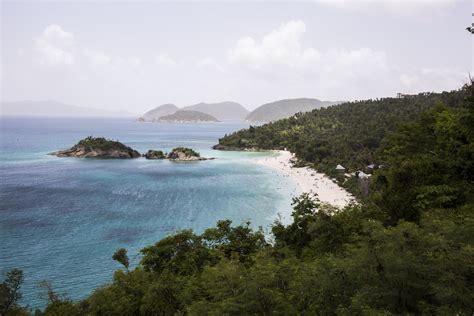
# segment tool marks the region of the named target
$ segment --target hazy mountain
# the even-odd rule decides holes
[[[222,102],[218,103],[200,103],[182,108],[182,110],[186,110],[199,111],[213,116],[219,120],[244,120],[249,111],[240,104],[235,102]]]
[[[246,120],[250,121],[259,122],[267,122],[274,121],[280,119],[289,117],[299,112],[307,112],[311,110],[336,104],[341,103],[339,102],[322,101],[317,99],[303,98],[299,98],[297,99],[286,99],[273,102],[262,105],[247,115]]]
[[[0,115],[5,116],[40,116],[63,117],[130,117],[134,115],[132,113],[116,111],[110,111],[70,105],[51,100],[46,101],[27,101],[5,102],[0,103]]]
[[[175,113],[175,112],[179,110],[179,109],[176,105],[172,104],[163,104],[147,112],[141,117],[140,116],[139,120],[144,121],[158,121],[160,117],[170,115]]]
[[[214,116],[201,112],[197,111],[179,110],[172,114],[159,117],[159,121],[174,122],[218,122],[218,121]]]

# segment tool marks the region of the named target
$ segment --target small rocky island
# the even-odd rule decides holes
[[[137,151],[117,141],[106,139],[102,137],[94,137],[90,136],[85,138],[69,149],[50,153],[48,154],[53,156],[62,157],[90,158],[103,159],[128,159],[141,157],[141,154]]]
[[[167,159],[173,161],[194,161],[211,160],[215,158],[207,158],[201,157],[199,153],[190,148],[184,147],[177,147],[167,154],[160,150],[149,150],[143,155],[137,151],[117,141],[106,139],[102,137],[94,137],[90,136],[85,138],[69,149],[50,153],[48,155],[60,157],[90,158],[103,159],[127,159],[143,157],[152,160],[156,160]]]
[[[178,148],[174,148],[171,152],[166,155],[167,159],[175,161],[194,161],[211,160],[215,158],[207,158],[201,157],[199,153],[190,148],[182,147],[176,147]]]
[[[162,152],[164,151],[158,150],[147,150],[149,151],[142,156],[146,158],[147,159],[153,160],[160,159],[165,159],[166,157],[166,155]]]

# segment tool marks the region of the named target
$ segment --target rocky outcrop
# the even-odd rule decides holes
[[[149,151],[142,156],[146,158],[147,159],[153,160],[160,159],[165,159],[166,157],[164,153],[162,151],[158,150],[147,150]]]
[[[141,154],[137,151],[117,141],[108,140],[104,138],[87,137],[69,149],[50,153],[48,154],[53,156],[62,157],[90,158],[103,159],[128,159],[141,157]]]

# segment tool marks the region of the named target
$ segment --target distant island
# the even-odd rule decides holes
[[[178,122],[182,123],[189,122],[219,122],[219,120],[213,116],[199,111],[178,110],[173,114],[162,116],[157,120],[160,122]]]
[[[230,120],[244,120],[249,112],[247,109],[237,102],[225,101],[226,102],[212,103],[201,103],[181,108],[184,110],[199,111],[213,116],[221,121]]]
[[[317,99],[305,98],[299,98],[297,99],[286,99],[264,104],[260,106],[246,116],[246,121],[257,122],[270,122],[290,117],[299,112],[308,112],[317,109],[341,103],[341,102],[322,101]]]
[[[163,104],[147,112],[137,120],[141,121],[152,122],[157,122],[163,116],[171,115],[172,114],[176,113],[179,109],[176,105],[172,104]]]
[[[147,112],[137,120],[143,122],[161,122],[165,121],[180,122],[191,122],[196,121],[203,122],[222,121],[226,120],[241,121],[245,119],[249,112],[248,110],[238,103],[227,101],[226,102],[214,103],[200,103],[193,105],[180,108],[173,104],[163,104]],[[210,116],[206,117],[201,114],[203,114]],[[194,112],[192,114],[187,112]],[[178,116],[171,116],[175,114]]]
[[[148,150],[148,152],[142,155],[137,151],[129,147],[118,141],[108,139],[101,137],[96,137],[90,136],[80,141],[69,149],[50,153],[48,155],[60,157],[90,158],[101,159],[129,159],[143,157],[152,160],[167,159],[173,161],[196,161],[211,160],[215,158],[209,158],[201,157],[199,153],[190,148],[184,147],[177,147],[167,154],[160,150]]]

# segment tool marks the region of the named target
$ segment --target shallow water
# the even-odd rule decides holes
[[[244,123],[183,124],[163,124],[141,123],[123,119],[17,118],[0,118],[0,274],[14,267],[22,269],[25,274],[23,302],[34,308],[45,306],[36,283],[44,279],[50,280],[55,290],[73,299],[85,297],[93,289],[111,280],[113,270],[119,267],[110,257],[118,247],[127,247],[131,258],[135,257],[140,249],[180,229],[192,229],[199,232],[214,225],[218,219],[232,219],[236,225],[250,220],[253,227],[262,226],[268,230],[277,213],[288,214],[290,210],[290,192],[293,184],[274,171],[255,164],[252,160],[270,155],[271,153],[228,152],[212,151],[211,147],[225,134],[249,126]],[[177,163],[142,159],[126,160],[93,160],[50,157],[48,152],[69,148],[79,140],[90,135],[116,139],[141,152],[151,149],[169,150],[178,146],[192,147],[206,157],[215,156],[216,160],[187,163]],[[275,190],[277,182],[279,187],[284,183],[283,189]],[[137,264],[140,257],[136,257],[131,264]]]

